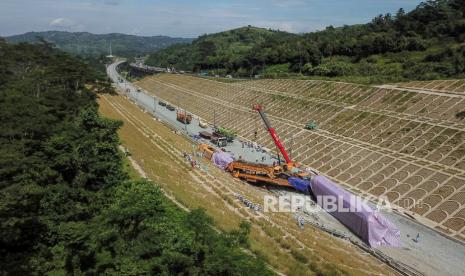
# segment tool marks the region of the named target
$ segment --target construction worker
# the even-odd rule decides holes
[[[304,226],[305,222],[303,218],[301,217],[300,216],[298,220],[299,224],[299,227],[302,229],[304,229]]]
[[[420,238],[420,234],[418,232],[417,235],[415,239],[413,240],[417,243],[418,243]]]

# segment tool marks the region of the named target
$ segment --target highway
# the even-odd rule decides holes
[[[176,111],[170,111],[164,107],[158,104],[160,100],[119,76],[116,67],[125,61],[120,61],[110,65],[107,69],[107,74],[118,87],[122,91],[128,96],[136,101],[154,116],[162,120],[174,128],[188,136],[198,135],[202,131],[213,132],[213,126],[208,126],[206,129],[199,126],[200,118],[194,115],[191,124],[186,125],[176,120]],[[234,157],[239,158],[239,157],[248,162],[257,162],[264,164],[271,165],[277,159],[270,155],[247,147],[242,148],[242,143],[237,138],[233,143],[229,143],[224,149],[227,151],[232,153]],[[176,107],[176,103],[170,103],[164,100],[162,101]],[[175,108],[181,112],[185,112],[183,109]],[[119,79],[124,81],[122,82],[118,82]],[[142,92],[137,92],[139,88]],[[264,157],[265,161],[262,161],[262,157]],[[189,113],[188,109],[186,112]]]
[[[382,211],[382,214],[397,226],[401,230],[402,248],[389,248],[381,247],[374,251],[378,253],[403,263],[427,275],[465,275],[465,262],[463,261],[465,254],[465,248],[464,244],[455,241],[411,219],[397,213]],[[211,131],[211,127],[204,129],[198,126],[199,118],[195,116],[191,124],[186,126],[176,120],[176,112],[170,111],[163,107],[157,104],[158,100],[146,91],[137,92],[138,88],[137,86],[123,79],[123,82],[118,82],[119,76],[116,67],[125,61],[117,61],[107,67],[107,73],[116,85],[118,89],[137,102],[148,112],[182,132],[190,136],[196,134],[200,131],[204,130]],[[337,232],[343,233],[347,238],[359,242],[361,241],[329,214],[324,212],[317,213],[317,218],[309,216],[304,217],[311,223],[316,224],[320,224]],[[273,160],[270,155],[263,153],[258,153],[247,148],[243,149],[240,142],[236,142],[226,147],[226,150],[234,153],[237,158],[240,154],[243,159],[252,162],[260,160],[262,156],[266,156],[266,160],[264,163],[270,164]],[[420,233],[420,241],[415,243],[414,239]],[[174,102],[169,104],[176,106]]]

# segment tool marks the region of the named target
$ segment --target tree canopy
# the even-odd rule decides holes
[[[57,50],[48,43],[11,45],[0,41],[0,182],[0,274],[22,275],[37,274],[98,274],[139,275],[143,274],[262,275],[271,274],[262,260],[247,254],[249,225],[244,224],[237,230],[220,234],[214,230],[212,220],[201,210],[195,210],[190,213],[181,210],[167,199],[156,185],[148,181],[131,179],[123,168],[123,157],[118,148],[119,142],[117,131],[122,122],[99,117],[95,91],[109,91],[108,84],[104,78],[86,63]]]
[[[208,71],[212,74],[231,74],[239,76],[249,76],[260,74],[266,77],[298,75],[360,79],[369,77],[371,82],[398,81],[414,79],[418,80],[441,78],[463,77],[465,65],[465,2],[461,0],[430,0],[419,4],[417,8],[407,13],[401,8],[395,15],[387,14],[375,16],[372,21],[366,24],[336,27],[328,26],[325,30],[297,35],[284,32],[267,30],[249,26],[221,33],[201,36],[190,44],[175,45],[153,53],[147,61],[151,65],[171,67],[189,71]],[[283,73],[284,64],[287,69]]]

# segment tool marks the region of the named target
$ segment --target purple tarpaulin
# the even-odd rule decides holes
[[[214,152],[211,159],[214,164],[220,168],[224,170],[227,168],[230,163],[234,161],[234,160],[231,154],[226,152],[216,151],[218,152]]]
[[[317,199],[318,204],[336,218],[369,245],[375,247],[382,245],[392,247],[401,247],[400,232],[396,226],[392,224],[378,212],[374,210],[367,204],[361,201],[361,198],[354,195],[343,189],[324,176],[315,176],[311,181],[311,190]],[[337,210],[332,210],[325,206],[323,197],[332,196],[337,202]],[[355,208],[349,211],[343,209],[350,209],[350,207]]]

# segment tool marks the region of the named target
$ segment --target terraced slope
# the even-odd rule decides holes
[[[273,150],[273,144],[256,113],[251,110],[252,103],[262,103],[287,148],[292,148],[293,158],[317,169],[358,194],[386,197],[403,211],[436,228],[465,241],[465,121],[455,115],[465,110],[465,95],[379,88],[345,83],[320,81],[278,80],[249,81],[229,84],[180,75],[162,75],[145,79],[138,84],[158,96],[179,106],[211,122],[236,130],[243,137],[254,141],[257,130],[256,141]],[[304,130],[304,125],[314,120],[320,128],[315,131]]]
[[[176,134],[164,125],[120,95],[100,95],[100,110],[104,115],[125,122],[119,133],[125,146],[130,150],[132,158],[138,161],[140,166],[146,172],[147,177],[157,182],[171,198],[176,198],[177,203],[190,209],[203,208],[211,215],[223,230],[237,229],[241,221],[246,220],[252,222],[251,234],[252,250],[264,257],[273,268],[286,274],[307,275],[318,271],[323,274],[337,273],[341,271],[349,275],[399,275],[395,271],[366,252],[352,244],[310,227],[304,232],[299,227],[290,213],[255,212],[238,200],[237,193],[257,204],[261,204],[264,196],[270,194],[265,190],[245,183],[231,177],[228,173],[215,169],[209,162],[204,164],[209,170],[190,170],[189,164],[183,156],[182,152],[191,152],[194,145],[182,136]]]
[[[402,88],[417,89],[430,91],[434,91],[448,93],[456,93],[465,94],[465,80],[461,79],[459,80],[445,80],[423,81],[415,81],[403,83],[398,84],[397,86]]]

